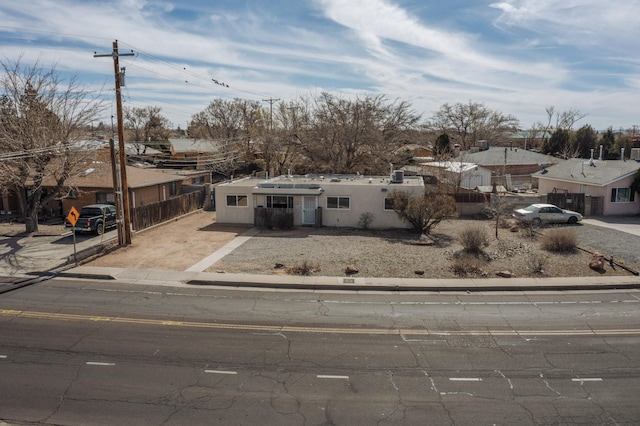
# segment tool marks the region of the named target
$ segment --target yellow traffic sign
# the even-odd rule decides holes
[[[72,206],[66,218],[69,223],[73,226],[75,226],[77,222],[79,217],[79,214],[76,208]]]

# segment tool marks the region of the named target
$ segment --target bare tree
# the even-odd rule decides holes
[[[281,101],[274,110],[273,121],[274,125],[274,129],[267,132],[261,141],[260,147],[266,170],[274,174],[283,174],[291,169],[295,169],[301,167],[304,161],[297,148],[298,142],[301,138],[306,138],[306,134],[310,118],[310,110],[308,100],[303,97],[299,100],[286,103]]]
[[[262,113],[260,104],[256,102],[237,98],[232,101],[225,100],[219,98],[214,100],[202,111],[192,116],[187,131],[190,137],[194,138],[213,139],[247,139],[256,126],[258,126]]]
[[[125,128],[132,134],[130,139],[136,143],[139,154],[143,154],[147,146],[152,146],[156,148],[163,148],[168,140],[170,132],[171,122],[165,117],[161,115],[161,108],[154,106],[148,106],[143,108],[124,108]]]
[[[587,115],[577,110],[569,109],[571,110],[556,113],[556,128],[569,130],[573,129],[574,124],[579,121]]]
[[[325,92],[315,99],[312,114],[309,118],[308,126],[303,137],[298,137],[298,148],[307,160],[306,168],[313,172],[378,174],[387,172],[389,163],[393,158],[393,152],[400,146],[408,141],[408,132],[415,128],[420,117],[412,111],[409,102],[388,102],[384,96],[368,96],[351,99],[339,98]]]
[[[264,110],[258,102],[236,98],[232,101],[217,99],[213,101],[202,111],[192,116],[187,132],[190,137],[210,140],[222,145],[217,159],[213,159],[210,163],[218,173],[228,175],[232,173],[237,160],[245,158],[252,153],[252,141],[263,134],[264,124]]]
[[[73,77],[64,86],[54,67],[46,70],[38,63],[32,66],[23,66],[19,59],[15,62],[0,62],[4,73],[0,77],[0,157],[1,189],[15,194],[19,200],[27,232],[32,233],[38,231],[38,214],[40,206],[59,196],[68,178],[84,167],[87,156],[96,151],[81,148],[77,143],[83,136],[81,130],[90,124],[102,110],[102,103],[95,98],[90,98],[87,91],[77,85],[77,77]],[[44,193],[43,182],[44,177],[51,177],[55,182],[51,192]]]
[[[515,130],[518,125],[518,121],[515,117],[497,112],[487,108],[481,103],[470,102],[466,104],[459,103],[454,105],[445,104],[441,106],[440,110],[434,114],[427,127],[434,131],[447,134],[453,142],[461,145],[464,150],[474,145],[480,140],[489,140],[495,142],[501,142],[506,132]]]

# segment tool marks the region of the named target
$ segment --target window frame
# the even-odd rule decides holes
[[[266,208],[287,209],[293,209],[294,205],[294,196],[290,195],[266,195]],[[276,207],[274,207],[274,198],[285,198],[286,200],[284,204],[286,204],[286,207],[282,207],[283,203],[278,202]]]
[[[96,192],[96,203],[99,204],[115,204],[115,194],[112,192]]]
[[[350,205],[351,205],[350,201],[351,197],[349,196],[327,196],[326,201],[326,208],[329,210],[350,210]],[[330,199],[335,199],[335,208],[334,206],[330,206]],[[345,199],[347,204],[345,208],[343,203]]]
[[[383,201],[383,210],[386,211],[394,211],[393,204],[394,197],[385,197]]]
[[[225,198],[227,207],[236,207],[243,208],[248,207],[248,195],[238,194],[227,194]],[[230,203],[231,199],[235,200],[234,203]],[[244,204],[240,201],[244,199]]]
[[[626,203],[635,202],[635,192],[629,187],[615,187],[611,189],[611,194],[610,203]],[[620,197],[620,193],[624,191],[626,192],[626,197]]]
[[[168,183],[169,187],[169,192],[170,196],[174,196],[177,195],[178,190],[177,189],[177,182],[175,181]]]

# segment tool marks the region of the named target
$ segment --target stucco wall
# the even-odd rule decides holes
[[[399,218],[393,210],[384,210],[384,199],[391,196],[394,190],[402,190],[414,195],[422,195],[424,191],[424,186],[421,179],[405,179],[404,183],[398,184],[390,183],[388,178],[373,178],[370,183],[368,177],[359,177],[350,179],[342,179],[338,182],[332,182],[328,179],[312,181],[319,185],[322,190],[294,190],[283,188],[263,189],[255,189],[261,180],[255,179],[244,179],[231,183],[218,184],[215,189],[216,211],[217,222],[224,223],[253,224],[254,207],[259,206],[266,206],[266,195],[292,195],[294,204],[294,226],[302,226],[304,196],[316,196],[317,206],[322,208],[322,226],[353,227],[358,227],[360,219],[363,213],[371,213],[374,217],[369,227],[378,229],[399,228],[407,228],[411,226]],[[349,209],[338,209],[328,208],[327,200],[331,197],[349,197]],[[247,197],[247,207],[227,206],[226,195],[241,195]],[[303,192],[298,195],[296,191]]]
[[[546,194],[551,192],[555,189],[561,190],[565,190],[570,193],[584,193],[592,197],[603,197],[604,201],[603,210],[603,215],[627,215],[640,214],[640,196],[635,194],[635,202],[611,202],[611,193],[613,188],[625,188],[630,187],[633,180],[632,176],[606,186],[585,186],[578,183],[555,181],[547,179],[539,179],[539,193]]]

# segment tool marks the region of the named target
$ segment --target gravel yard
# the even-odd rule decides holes
[[[405,230],[378,231],[342,228],[300,228],[287,231],[263,230],[209,268],[209,272],[260,274],[279,274],[300,273],[289,269],[311,270],[313,275],[344,276],[346,266],[353,265],[359,269],[358,276],[374,277],[441,278],[495,276],[496,272],[507,270],[517,277],[540,276],[558,277],[567,276],[596,276],[601,275],[587,267],[592,255],[581,250],[563,254],[551,253],[540,248],[540,237],[530,239],[523,230],[512,232],[505,228],[499,230],[499,240],[495,240],[493,222],[458,219],[443,222],[434,230],[437,241],[435,246],[416,245],[420,237]],[[215,212],[200,211],[135,235],[132,245],[93,260],[90,265],[138,268],[148,268],[183,271],[223,246],[251,227],[219,224],[215,223]],[[614,230],[590,225],[577,225],[564,227],[542,228],[542,233],[554,229],[569,229],[575,232],[579,247],[592,251],[598,251],[635,270],[640,270],[640,237]],[[458,240],[459,232],[469,226],[480,226],[486,229],[490,242],[480,259],[461,257],[462,247]],[[613,269],[607,263],[604,275],[630,275],[620,267]],[[534,271],[542,265],[543,273]]]
[[[457,219],[443,222],[435,229],[436,245],[418,245],[418,236],[403,230],[381,231],[337,228],[305,228],[288,231],[264,230],[207,270],[216,272],[260,274],[284,274],[309,270],[315,275],[344,276],[346,267],[353,264],[359,271],[358,275],[372,277],[398,277],[453,278],[463,276],[495,276],[498,271],[508,271],[518,277],[541,276],[557,277],[570,276],[597,276],[602,274],[589,268],[590,253],[580,250],[568,253],[552,253],[540,248],[540,236],[531,238],[522,230],[513,233],[508,229],[499,229],[499,240],[495,240],[493,222]],[[635,270],[640,269],[640,260],[638,253],[640,238],[623,232],[586,225],[566,226],[575,232],[579,247],[591,251],[597,251]],[[458,236],[461,230],[469,226],[480,226],[487,229],[490,243],[479,258],[463,255]],[[626,275],[630,273],[619,266],[614,268],[607,265],[605,275]],[[546,232],[553,228],[541,228],[542,233]]]

